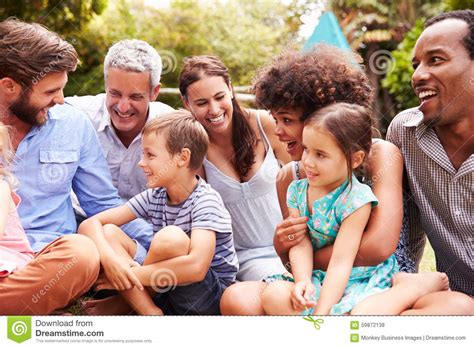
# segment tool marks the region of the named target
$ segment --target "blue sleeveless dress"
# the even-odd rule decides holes
[[[359,208],[368,203],[377,204],[377,199],[368,186],[359,182],[357,178],[352,176],[352,187],[348,186],[348,180],[343,184],[325,196],[313,202],[313,214],[310,215],[307,203],[308,180],[304,179],[292,182],[288,188],[287,201],[288,207],[298,209],[301,216],[309,216],[308,226],[311,242],[315,250],[334,243],[343,220]],[[391,287],[391,277],[398,272],[398,264],[393,254],[387,260],[375,266],[359,267],[353,267],[352,271],[341,300],[333,306],[330,312],[331,315],[342,315],[350,312],[355,305],[367,297],[384,291]],[[315,301],[319,298],[322,284],[326,275],[326,271],[314,270],[312,274],[312,281],[315,287]],[[294,278],[283,275],[270,276],[266,281],[283,280],[294,282]],[[303,315],[313,314],[313,307],[301,313]]]

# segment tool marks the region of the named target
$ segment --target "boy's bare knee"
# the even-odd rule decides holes
[[[167,255],[166,259],[167,258],[185,255],[189,254],[190,243],[190,239],[182,229],[176,226],[167,226],[158,232],[154,237],[151,244],[150,249],[151,250],[158,255]]]

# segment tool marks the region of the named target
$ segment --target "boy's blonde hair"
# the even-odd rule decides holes
[[[9,127],[0,122],[0,138],[2,145],[0,151],[0,155],[1,159],[0,164],[0,180],[6,180],[10,185],[13,189],[17,186],[17,182],[10,172],[8,168],[12,162],[14,157],[13,148],[11,143]]]
[[[179,109],[158,117],[152,120],[144,126],[143,135],[145,136],[151,133],[159,134],[166,137],[166,147],[171,156],[179,153],[185,148],[189,149],[191,153],[189,168],[195,170],[199,169],[202,165],[203,161],[208,149],[209,142],[209,138],[207,133],[203,126],[193,117],[191,113],[183,109]]]

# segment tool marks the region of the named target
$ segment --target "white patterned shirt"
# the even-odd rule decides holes
[[[118,137],[111,123],[110,117],[106,105],[106,93],[94,96],[77,96],[65,98],[65,101],[80,109],[86,113],[90,119],[97,133],[112,176],[113,184],[118,190],[120,196],[123,200],[127,200],[139,193],[147,189],[145,176],[142,169],[137,166],[142,156],[141,139],[141,132],[132,142],[127,149]],[[160,102],[151,102],[149,108],[149,112],[147,122],[156,117],[173,110],[173,108]]]
[[[390,125],[387,135],[387,139],[399,147],[403,155],[412,199],[419,211],[418,219],[435,252],[437,269],[448,274],[451,289],[463,292],[469,295],[474,296],[474,223],[473,204],[474,182],[474,153],[456,170],[453,166],[434,129],[423,123],[423,115],[418,109],[414,108],[405,111],[396,116]],[[411,226],[409,240],[420,240],[421,229]],[[407,247],[415,248],[420,246],[416,243]],[[412,250],[412,254],[420,254],[419,250]]]

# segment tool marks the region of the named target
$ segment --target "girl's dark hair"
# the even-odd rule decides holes
[[[325,106],[338,102],[344,102],[368,107],[372,100],[372,88],[366,74],[358,63],[362,61],[361,57],[354,53],[324,44],[318,44],[309,52],[286,51],[264,67],[259,70],[253,82],[253,90],[256,96],[257,104],[267,110],[278,110],[284,108],[301,108],[303,112],[300,120],[304,121],[311,113]]]
[[[362,150],[365,154],[363,163],[356,169],[361,170],[363,167],[371,148],[372,138],[372,120],[371,113],[369,109],[360,105],[344,103],[336,103],[318,110],[310,115],[305,121],[305,126],[322,126],[333,136],[345,155],[349,177],[349,183],[352,184],[352,174],[354,171],[352,168],[352,157],[355,152]]]
[[[234,156],[232,160],[233,165],[241,178],[245,177],[255,162],[255,156],[254,149],[258,140],[235,96],[228,71],[224,64],[217,57],[211,56],[195,56],[185,59],[183,68],[179,77],[179,89],[183,98],[187,99],[187,90],[190,85],[206,76],[221,76],[227,85],[231,88],[233,97],[232,102],[233,109],[232,122],[232,144],[234,151]]]

